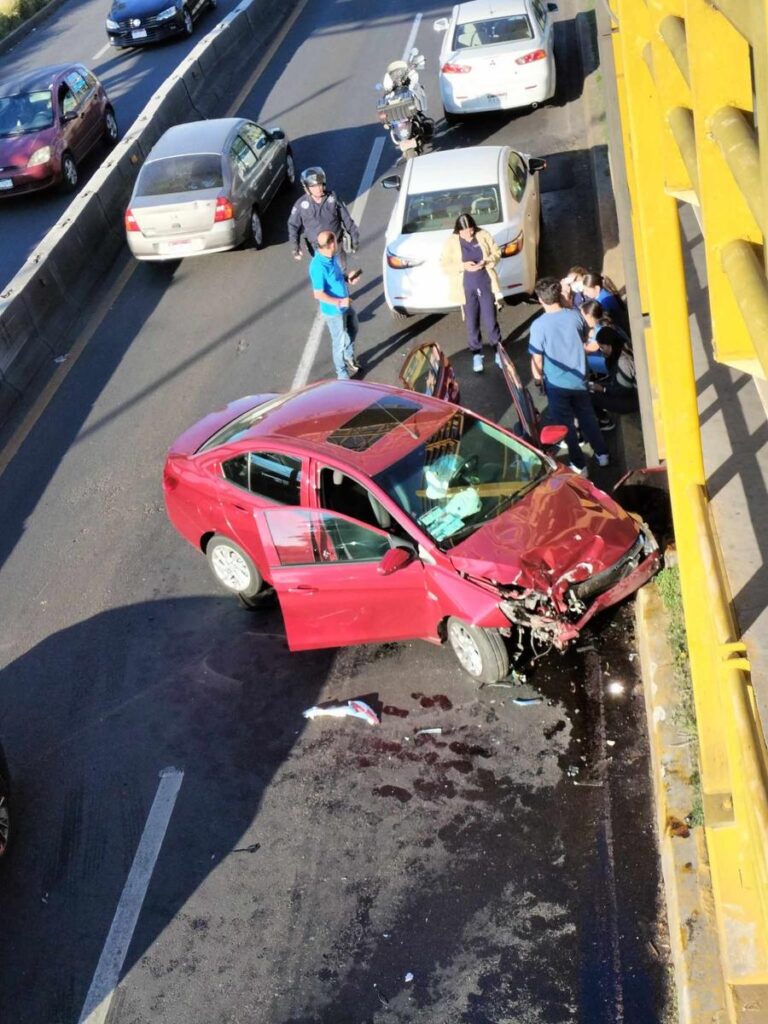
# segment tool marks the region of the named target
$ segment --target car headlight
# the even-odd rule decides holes
[[[522,251],[524,242],[524,236],[522,230],[516,237],[516,238],[501,247],[501,257],[509,257],[517,254]]]
[[[420,265],[425,261],[404,258],[396,255],[387,250],[386,253],[386,258],[388,266],[393,269],[406,269],[415,267]]]
[[[157,20],[167,20],[175,16],[177,12],[177,7],[174,5],[165,9],[160,12],[156,15]]]
[[[106,18],[106,26],[107,30],[116,31],[119,29],[119,23],[114,20],[110,18]]]
[[[36,149],[29,158],[27,166],[30,167],[41,165],[49,162],[51,158],[51,149],[49,145]]]

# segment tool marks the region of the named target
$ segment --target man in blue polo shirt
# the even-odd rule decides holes
[[[320,311],[324,318],[331,336],[333,361],[338,379],[348,379],[358,373],[360,368],[355,359],[354,342],[358,332],[358,317],[350,303],[348,281],[337,255],[337,237],[332,231],[322,231],[317,235],[316,249],[309,265],[309,276],[312,283],[314,297],[318,300]],[[359,271],[354,276],[355,280],[359,275]]]
[[[529,336],[532,374],[536,384],[544,381],[549,407],[549,417],[553,424],[568,426],[567,442],[571,468],[583,475],[586,470],[586,462],[578,442],[575,420],[578,420],[580,430],[589,442],[600,466],[607,466],[609,462],[608,451],[595,414],[587,384],[587,368],[584,344],[587,328],[585,320],[577,310],[563,308],[560,303],[561,282],[553,278],[543,278],[536,282],[535,293],[545,313],[532,323]]]

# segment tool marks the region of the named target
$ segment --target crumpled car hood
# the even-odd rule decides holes
[[[612,566],[635,543],[639,530],[637,522],[607,495],[582,478],[567,472],[556,472],[508,510],[447,553],[457,570],[505,586],[533,589],[545,593],[564,588],[568,582],[583,580]]]

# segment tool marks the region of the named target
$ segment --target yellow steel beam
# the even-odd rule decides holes
[[[659,140],[663,150],[665,186],[668,192],[689,201],[696,201],[695,142],[693,146],[693,157],[689,146],[687,153],[681,146],[681,140],[675,132],[686,128],[679,114],[672,117],[672,111],[691,107],[684,19],[668,13],[668,0],[647,0],[650,41],[646,48],[652,50],[652,57],[645,60],[653,77],[662,115],[662,122]]]

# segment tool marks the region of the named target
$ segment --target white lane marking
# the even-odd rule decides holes
[[[79,1019],[79,1024],[105,1024],[124,962],[183,778],[183,771],[170,767],[160,771],[160,782],[138,847]]]
[[[407,61],[409,53],[414,44],[415,40],[422,18],[422,14],[418,13],[415,17],[403,54],[402,60]]]
[[[106,43],[100,50],[91,57],[91,63],[95,63],[98,59],[111,49],[111,43]]]
[[[291,387],[292,391],[306,384],[319,348],[325,323],[322,314],[318,311],[313,322],[306,342]],[[361,223],[385,140],[383,136],[374,141],[361,181],[357,196],[350,208],[351,215],[359,227]]]

